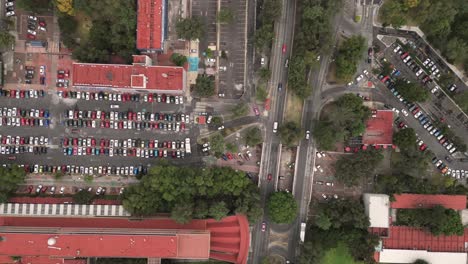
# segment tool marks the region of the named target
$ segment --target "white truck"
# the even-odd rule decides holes
[[[302,222],[301,224],[300,235],[300,239],[301,243],[303,243],[305,239],[306,225],[306,223]]]

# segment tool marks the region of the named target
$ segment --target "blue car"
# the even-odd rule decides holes
[[[50,111],[46,110],[44,112],[44,118],[49,118],[49,112]]]

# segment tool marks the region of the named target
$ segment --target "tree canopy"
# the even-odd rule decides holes
[[[403,209],[399,209],[397,213],[397,225],[411,226],[416,227],[425,228],[435,236],[444,235],[448,236],[453,235],[463,235],[464,229],[461,219],[460,214],[456,211],[452,209],[448,209],[439,205],[437,205],[431,208]]]
[[[282,143],[290,147],[297,145],[299,141],[303,136],[303,131],[299,124],[295,122],[291,121],[284,123],[278,128],[278,130]]]
[[[12,45],[15,44],[15,37],[8,32],[9,31],[4,30],[0,30],[0,48],[4,49],[5,48],[11,48]]]
[[[79,204],[89,204],[93,201],[95,197],[94,193],[90,192],[89,192],[86,190],[81,190],[73,195],[73,199],[74,203]]]
[[[247,103],[243,102],[238,104],[237,104],[232,107],[231,110],[232,115],[234,118],[238,118],[247,115],[247,114],[249,110]]]
[[[409,83],[401,79],[398,79],[395,84],[395,86],[398,92],[407,100],[411,102],[423,102],[429,99],[430,94],[428,90],[427,90],[418,83],[413,83],[411,82]]]
[[[275,192],[268,198],[267,207],[268,214],[271,220],[276,223],[281,224],[287,224],[293,222],[296,217],[298,212],[297,203],[293,195],[289,192],[281,191],[283,192]]]
[[[192,18],[188,18],[180,19],[176,24],[176,30],[179,37],[188,40],[192,40],[201,39],[204,33],[204,26],[202,21],[199,17],[195,16],[190,17]]]
[[[393,138],[393,143],[397,145],[401,149],[406,149],[413,148],[417,145],[416,144],[417,137],[413,128],[404,128],[394,133]]]
[[[378,237],[367,232],[370,223],[368,218],[365,213],[363,204],[359,201],[348,199],[334,199],[326,203],[322,203],[314,205],[315,216],[312,224],[307,231],[306,238],[299,260],[300,264],[317,263],[321,263],[323,257],[325,252],[340,245],[346,245],[350,253],[356,261],[362,261],[365,263],[373,263],[374,248],[378,243]]]
[[[7,202],[10,195],[14,193],[17,189],[19,184],[23,183],[26,175],[24,169],[15,165],[10,168],[0,167],[0,203],[4,203]]]
[[[352,155],[346,155],[341,157],[336,161],[335,166],[335,177],[346,185],[349,186],[354,186],[359,184],[361,180],[372,175],[379,162],[383,160],[383,154],[378,150],[372,150],[362,151]]]
[[[245,214],[252,221],[256,221],[262,214],[258,189],[246,176],[244,172],[234,170],[228,167],[218,167],[200,168],[176,166],[172,166],[163,162],[149,170],[148,174],[142,177],[139,183],[128,188],[122,196],[124,208],[133,215],[153,215],[157,213],[170,212],[172,217],[179,222],[189,221],[193,217],[212,217],[216,219],[220,219],[228,214],[237,213]]]
[[[214,95],[215,93],[214,79],[210,76],[204,75],[198,75],[195,86],[195,92],[198,96],[205,97],[209,97]]]
[[[320,148],[326,150],[332,150],[335,143],[341,142],[345,139],[359,135],[363,133],[365,129],[365,122],[370,117],[371,113],[370,109],[363,105],[363,100],[359,97],[353,94],[345,94],[337,99],[336,101],[326,106],[326,111],[322,111],[321,118],[317,123],[313,131],[313,134]]]
[[[352,79],[357,69],[357,65],[359,61],[362,57],[366,48],[365,43],[365,38],[359,35],[357,36],[353,36],[343,42],[340,46],[336,60],[336,74],[337,78],[343,81],[347,82]]]
[[[245,136],[245,141],[246,145],[250,146],[254,146],[259,144],[263,142],[262,132],[258,127],[254,127],[247,130]]]
[[[170,58],[173,63],[177,66],[183,66],[187,61],[187,57],[181,54],[177,53],[173,53]]]

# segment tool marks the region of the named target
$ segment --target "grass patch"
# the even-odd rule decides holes
[[[301,124],[301,120],[303,109],[303,100],[293,93],[289,91],[288,91],[287,95],[286,110],[285,117],[287,121],[292,121]]]
[[[77,33],[80,40],[80,43],[83,43],[87,41],[89,37],[89,33],[92,26],[92,19],[83,12],[81,11],[76,11],[75,18],[78,22],[78,24]]]
[[[361,262],[356,262],[350,254],[347,247],[343,244],[339,244],[338,247],[328,250],[320,263],[321,264],[364,264]]]

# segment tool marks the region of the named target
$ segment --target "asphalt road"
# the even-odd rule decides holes
[[[262,166],[260,170],[259,181],[262,207],[265,208],[266,200],[271,193],[275,191],[276,182],[278,179],[278,160],[280,156],[280,141],[278,135],[272,131],[274,122],[282,123],[286,97],[285,92],[285,85],[287,81],[287,68],[284,67],[286,59],[288,58],[291,50],[294,27],[295,9],[295,1],[289,1],[285,0],[283,3],[282,13],[280,19],[276,22],[275,29],[275,39],[273,45],[270,63],[270,68],[272,73],[270,81],[270,97],[272,100],[271,110],[265,125],[266,129],[266,136],[262,156]],[[254,227],[253,234],[251,263],[259,263],[262,257],[266,256],[269,252],[268,251],[270,228],[276,228],[269,221],[267,215],[264,215],[263,219]],[[261,227],[261,222],[265,222],[267,226],[266,232],[262,232]],[[272,173],[273,177],[272,181],[267,181],[267,174]],[[278,91],[278,83],[283,83],[283,89]],[[281,52],[284,43],[287,49],[285,53]]]

